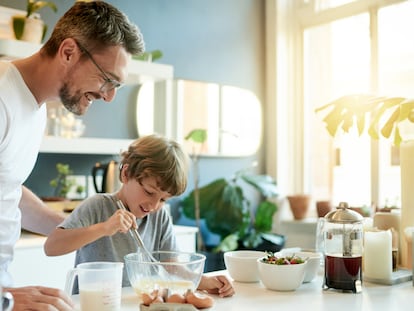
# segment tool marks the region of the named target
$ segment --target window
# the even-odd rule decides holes
[[[310,149],[312,153],[310,166],[312,179],[311,190],[314,197],[321,200],[332,198],[334,202],[344,201],[358,205],[362,203],[370,202],[370,161],[369,138],[365,137],[359,139],[356,134],[342,136],[332,140],[323,126],[322,117],[314,114],[314,109],[328,101],[346,94],[359,93],[370,93],[370,86],[369,81],[370,69],[369,18],[368,14],[360,14],[319,26],[309,28],[304,30],[304,102],[308,118],[313,119],[307,139],[310,143]],[[334,152],[329,150],[334,148]]]
[[[295,89],[295,94],[286,92],[285,97],[277,96],[276,105],[290,104],[297,108],[287,110],[288,118],[295,123],[286,133],[288,141],[299,141],[302,145],[294,150],[303,153],[300,159],[304,162],[299,164],[295,162],[299,157],[293,157],[285,174],[278,168],[275,174],[283,180],[295,179],[284,189],[286,193],[299,192],[311,193],[315,200],[332,199],[335,204],[345,200],[354,206],[369,205],[373,202],[380,205],[398,205],[400,194],[400,178],[398,162],[398,151],[386,140],[372,141],[364,134],[361,138],[355,133],[340,135],[334,139],[329,136],[322,121],[323,115],[316,115],[314,109],[340,96],[357,93],[413,97],[414,65],[414,41],[410,33],[414,22],[414,1],[382,0],[329,1],[329,0],[299,1],[286,4],[284,0],[273,2],[277,42],[275,49],[278,64],[285,62],[285,72],[280,72],[280,66],[274,69],[278,72],[276,82],[280,90],[282,82],[289,85],[289,89]],[[298,173],[294,166],[299,166],[303,173]],[[300,117],[294,116],[298,111],[304,114]],[[284,130],[279,127],[277,136]]]

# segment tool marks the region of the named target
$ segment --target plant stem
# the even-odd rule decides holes
[[[196,224],[198,229],[197,236],[197,240],[198,250],[201,251],[205,251],[205,244],[202,237],[201,230],[200,210],[199,189],[199,169],[198,164],[199,158],[197,154],[196,153],[193,157],[193,166],[194,170],[193,174],[194,178],[194,196],[195,210],[195,214]]]

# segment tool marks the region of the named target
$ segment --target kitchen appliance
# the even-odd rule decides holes
[[[358,213],[349,209],[347,202],[341,202],[337,208],[325,215],[323,225],[323,235],[324,265],[325,269],[324,276],[324,289],[330,288],[358,293],[362,291],[362,263],[363,241],[363,217]]]
[[[120,187],[121,183],[119,179],[119,175],[120,169],[117,161],[112,160],[107,163],[102,163],[98,162],[92,169],[92,173],[94,188],[97,193],[111,193],[117,191]]]

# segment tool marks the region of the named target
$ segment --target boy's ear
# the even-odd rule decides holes
[[[120,179],[122,183],[124,183],[128,181],[127,172],[128,168],[128,164],[123,164],[120,168]]]

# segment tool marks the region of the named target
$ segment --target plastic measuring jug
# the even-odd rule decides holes
[[[72,290],[75,283],[76,275],[78,280],[80,303],[81,310],[86,310],[115,311],[120,310],[121,306],[122,277],[124,264],[120,262],[90,262],[79,264],[68,272],[66,281],[65,292],[72,295]]]

